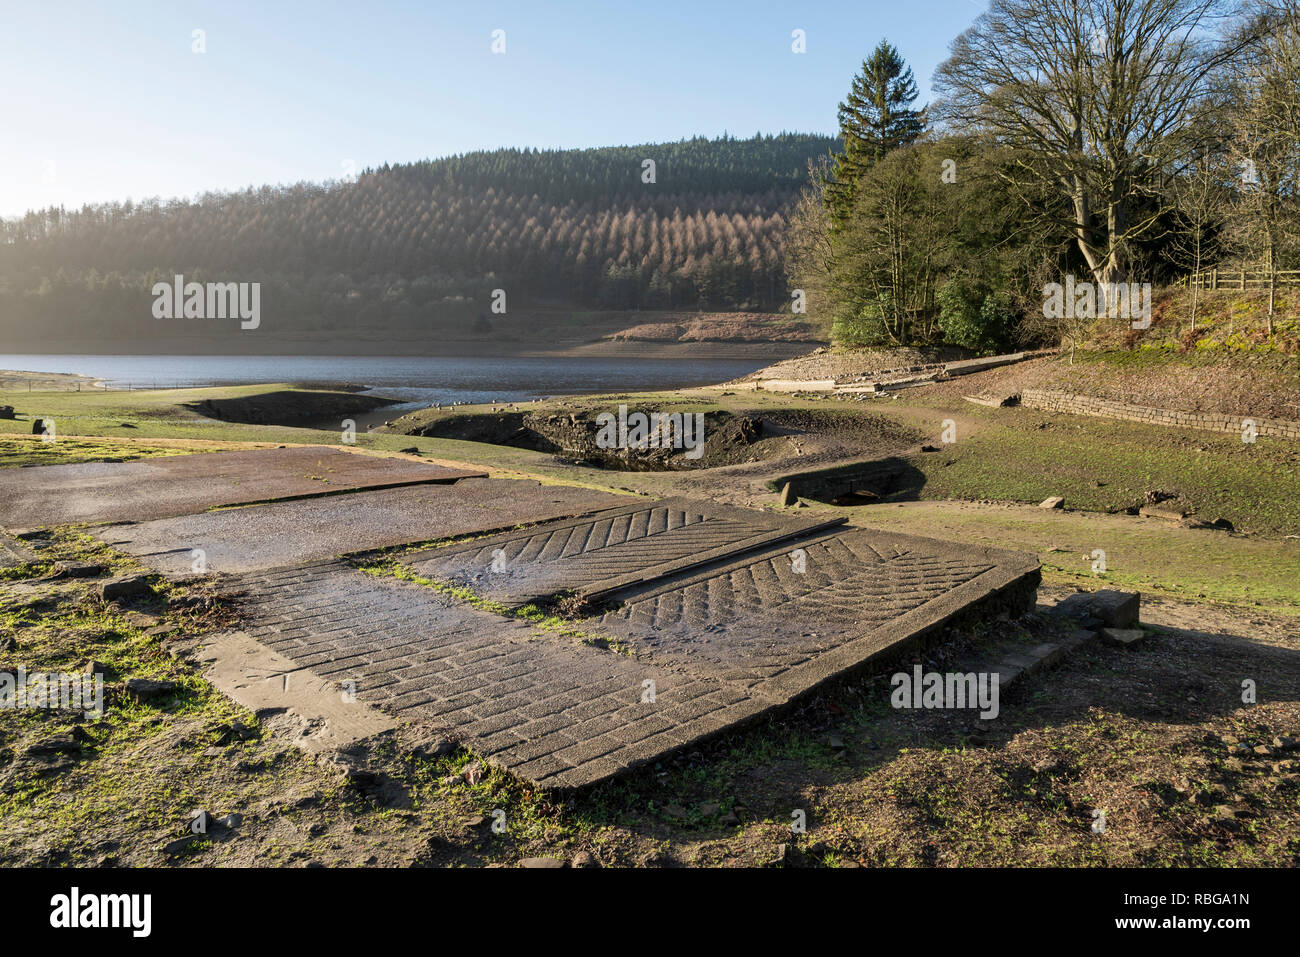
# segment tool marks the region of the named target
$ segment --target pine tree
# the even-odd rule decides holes
[[[851,216],[858,182],[867,169],[890,151],[913,143],[923,134],[925,123],[924,111],[910,109],[918,94],[912,72],[895,48],[883,39],[852,81],[848,98],[839,105],[838,115],[844,150],[834,158],[825,198],[834,224],[841,224]]]

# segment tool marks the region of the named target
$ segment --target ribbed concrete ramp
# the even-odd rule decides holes
[[[570,590],[594,598],[620,588],[642,583],[843,522],[823,522],[684,499],[667,499],[606,510],[579,521],[551,523],[535,529],[480,539],[463,546],[440,548],[411,556],[408,560],[418,573],[471,587],[480,595],[515,606]]]
[[[635,652],[668,667],[683,667],[782,697],[796,695],[846,667],[852,667],[919,634],[970,605],[1009,588],[1024,586],[1030,596],[1038,578],[1038,563],[1032,556],[871,530],[853,529],[790,543],[690,574],[672,576],[645,589],[624,591],[622,604],[601,619],[601,630],[616,635]]]

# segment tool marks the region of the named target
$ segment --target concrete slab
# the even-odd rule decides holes
[[[323,495],[346,490],[450,481],[486,473],[453,469],[404,459],[378,457],[322,446],[284,448],[168,456],[123,463],[91,463],[0,470],[0,524],[14,531],[68,523],[139,521],[194,513],[217,506]]]
[[[34,560],[35,554],[20,542],[10,536],[0,533],[0,568],[8,568],[18,566]]]
[[[518,605],[570,590],[594,598],[629,585],[645,582],[793,536],[844,522],[841,518],[829,522],[677,498],[641,502],[602,512],[581,520],[548,524],[540,528],[502,534],[458,546],[438,548],[407,558],[418,573],[472,587],[479,594],[508,605]]]
[[[283,716],[290,721],[277,722],[282,729],[295,721],[297,733],[290,736],[291,742],[308,753],[317,754],[340,750],[358,741],[396,728],[396,721],[374,708],[362,704],[335,682],[320,677],[240,632],[225,632],[206,638],[195,656],[206,678],[219,690],[264,719]]]
[[[194,549],[202,550],[208,572],[243,572],[322,560],[351,552],[512,528],[518,525],[591,513],[626,501],[626,497],[566,486],[547,486],[531,480],[468,478],[452,484],[430,484],[350,493],[345,496],[280,502],[95,529],[92,533],[107,543],[137,557],[147,565],[169,576],[180,577],[193,573]]]

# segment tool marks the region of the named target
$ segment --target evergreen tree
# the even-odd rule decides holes
[[[925,125],[924,111],[910,109],[918,94],[912,71],[892,45],[883,39],[852,81],[848,98],[839,105],[838,115],[844,150],[833,161],[831,180],[827,183],[826,200],[833,222],[840,225],[851,216],[859,181],[868,168],[892,150],[914,143],[923,133]]]

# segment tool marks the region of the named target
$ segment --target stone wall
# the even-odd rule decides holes
[[[1146,407],[1088,396],[1048,390],[1024,389],[1020,395],[1021,406],[1049,411],[1087,415],[1212,431],[1243,434],[1246,418],[1252,418],[1257,435],[1300,440],[1300,422],[1210,413],[1187,412]]]

